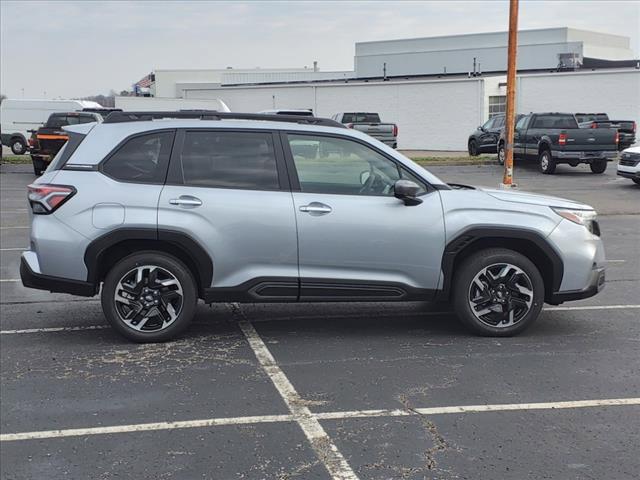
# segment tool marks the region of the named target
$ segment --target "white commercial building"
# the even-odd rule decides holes
[[[357,43],[354,72],[319,72],[317,68],[280,70],[274,69],[205,71],[155,71],[156,97],[176,97],[190,100],[221,99],[232,111],[251,112],[276,108],[312,109],[316,115],[327,117],[342,111],[367,111],[380,113],[383,121],[396,123],[399,128],[398,145],[400,149],[465,150],[468,134],[492,115],[504,112],[506,101],[506,32],[496,33]],[[640,125],[640,66],[633,60],[628,38],[568,28],[519,31],[519,49],[516,111],[526,113],[533,111],[606,112],[614,119],[634,120]],[[476,76],[472,74],[474,56],[476,61]]]

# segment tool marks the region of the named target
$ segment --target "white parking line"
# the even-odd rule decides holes
[[[0,279],[0,282],[19,282],[22,280],[20,279]]]
[[[17,229],[28,229],[31,227],[29,226],[8,226],[6,227],[0,227],[0,230]]]
[[[111,327],[108,325],[90,325],[86,326],[55,327],[32,328],[28,329],[1,330],[0,334],[4,335],[19,334],[44,333],[60,332],[93,330],[106,329]]]
[[[336,446],[331,440],[318,420],[314,417],[309,408],[303,405],[302,399],[284,373],[280,368],[252,324],[245,320],[240,320],[239,325],[260,364],[271,380],[290,411],[294,420],[298,423],[319,459],[324,465],[334,480],[358,480],[358,478]]]
[[[396,409],[363,410],[308,413],[311,420],[319,423],[320,420],[336,420],[362,418],[423,415],[465,414],[491,412],[512,411],[556,410],[607,407],[640,406],[640,398],[628,398],[604,399],[512,404],[497,404]],[[183,421],[163,422],[52,430],[11,433],[0,435],[0,442],[110,434],[138,432],[158,430],[170,430],[235,425],[285,422],[298,421],[296,414],[292,414],[234,417],[204,419]]]
[[[290,415],[270,415],[265,416],[257,416],[222,418],[186,421],[163,422],[114,426],[42,431],[27,432],[10,434],[4,434],[0,435],[0,441],[11,441],[80,436],[121,433],[160,430],[168,430],[216,426],[266,423],[290,421],[294,418]]]
[[[0,251],[24,251],[27,249],[25,248],[15,247],[17,248],[0,248]]]

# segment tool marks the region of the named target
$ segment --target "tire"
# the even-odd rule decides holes
[[[633,178],[632,181],[636,184],[640,185],[640,178]]]
[[[472,140],[469,141],[468,146],[468,152],[470,156],[478,156],[479,154],[478,146],[476,141],[472,139]]]
[[[505,160],[506,156],[506,152],[504,144],[499,144],[497,152],[497,156],[498,162],[500,165],[504,165]]]
[[[604,173],[607,168],[607,163],[609,163],[605,160],[598,160],[591,163],[590,166],[591,171],[596,174],[600,174]]]
[[[11,147],[10,147],[14,155],[23,155],[27,150],[27,146],[25,142],[22,138],[16,137],[18,138],[15,138],[11,139]]]
[[[191,272],[182,262],[171,256],[157,251],[146,251],[132,254],[119,261],[107,274],[102,288],[101,301],[104,314],[111,325],[119,334],[132,341],[142,343],[166,341],[175,338],[188,327],[194,315],[197,298],[196,285]],[[161,283],[171,282],[168,286]]]
[[[32,157],[32,161],[33,165],[34,173],[37,177],[43,174],[47,167],[47,164],[40,158],[36,158]]]
[[[543,279],[538,269],[528,258],[518,252],[501,248],[480,250],[464,260],[455,274],[452,296],[455,311],[464,325],[478,335],[503,337],[515,335],[526,329],[537,319],[543,306],[545,292]]]
[[[538,166],[541,173],[546,174],[553,174],[556,169],[556,162],[553,158],[549,149],[544,149],[540,151],[538,161]]]

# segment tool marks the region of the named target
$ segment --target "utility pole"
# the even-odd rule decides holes
[[[506,116],[505,123],[506,135],[505,150],[504,173],[501,188],[507,189],[517,187],[513,182],[513,155],[515,107],[516,56],[517,52],[518,5],[518,0],[510,0],[509,21],[508,48],[507,89]]]

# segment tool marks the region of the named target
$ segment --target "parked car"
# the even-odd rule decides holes
[[[589,164],[592,173],[603,173],[607,167],[607,163],[617,157],[618,132],[613,129],[580,129],[574,115],[569,113],[531,113],[520,118],[515,127],[514,140],[514,159],[525,160],[536,160],[542,173],[553,174],[558,164],[568,164],[574,167],[582,163]],[[499,146],[499,150],[504,150],[504,141]],[[504,151],[499,152],[499,157],[504,155]]]
[[[623,150],[636,143],[636,132],[637,126],[635,121],[631,120],[610,120],[606,113],[576,113],[575,115],[580,127],[583,128],[613,128],[617,130],[619,134],[619,150]]]
[[[52,112],[81,110],[85,108],[102,108],[99,104],[91,101],[73,100],[39,100],[17,99],[5,99],[0,106],[0,123],[2,130],[0,139],[2,144],[10,147],[14,155],[21,155],[27,152],[29,139],[31,130],[37,129],[46,122]]]
[[[505,149],[503,148],[506,140],[506,130],[503,125],[502,129],[501,129],[497,147],[498,158],[498,162],[500,165],[504,165],[505,159]],[[515,125],[521,119],[524,115],[522,114],[516,114],[514,118]]]
[[[43,173],[51,161],[68,140],[68,134],[61,128],[65,126],[96,122],[102,122],[106,113],[113,111],[105,108],[102,114],[92,109],[91,111],[75,112],[59,112],[51,114],[45,124],[38,129],[33,131],[29,141],[30,153],[35,174],[39,175]]]
[[[70,140],[43,176],[27,188],[31,210],[30,249],[22,254],[20,272],[24,286],[91,297],[100,293],[104,314],[115,330],[133,341],[148,342],[172,339],[190,324],[198,297],[206,302],[451,301],[460,319],[479,335],[508,336],[521,332],[537,318],[544,302],[555,304],[593,296],[605,286],[605,257],[595,210],[586,204],[522,192],[451,186],[391,148],[358,131],[328,119],[276,115],[216,113],[210,115],[169,112],[166,121],[154,121],[161,113],[112,113],[104,122],[63,127]],[[333,153],[328,159],[318,157],[325,143]],[[315,151],[295,147],[316,143]]]
[[[471,134],[468,139],[468,152],[470,156],[477,156],[483,153],[497,153],[498,141],[505,125],[505,115],[501,114],[493,117],[488,120],[482,125],[477,127],[476,131]]]
[[[640,146],[629,148],[623,151],[620,156],[617,168],[617,175],[631,179],[635,184],[640,184]]]
[[[398,125],[391,123],[382,123],[378,113],[354,112],[342,112],[336,114],[331,118],[344,125],[348,128],[357,130],[367,134],[393,148],[397,148]]]
[[[498,146],[500,141],[504,141],[505,131],[505,122],[506,116],[503,114],[498,114],[491,118],[481,126],[477,127],[476,131],[469,136],[468,143],[468,151],[470,156],[477,156],[483,153],[499,153]],[[504,164],[504,155],[499,155],[498,160],[500,164]],[[522,115],[517,114],[514,120],[516,123]]]

